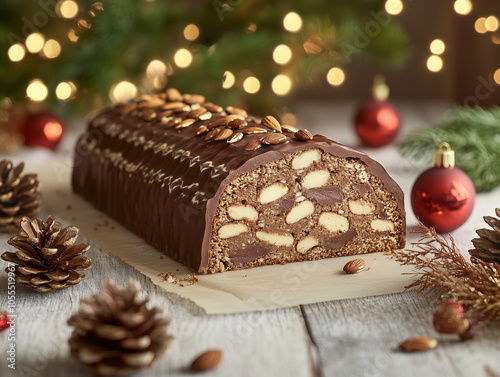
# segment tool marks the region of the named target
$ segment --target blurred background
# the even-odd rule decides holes
[[[65,115],[72,115],[137,95],[160,91],[169,86],[177,86],[181,91],[201,93],[223,105],[236,104],[256,113],[270,112],[273,108],[303,97],[327,99],[358,99],[368,95],[375,74],[384,73],[394,99],[446,99],[469,105],[498,104],[500,96],[496,88],[500,82],[500,35],[499,28],[500,2],[487,0],[427,0],[413,1],[391,0],[302,0],[273,2],[258,0],[212,0],[208,1],[122,0],[85,1],[81,0],[2,0],[0,7],[0,94],[4,108],[12,102],[34,102]]]

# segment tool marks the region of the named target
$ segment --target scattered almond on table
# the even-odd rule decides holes
[[[360,272],[365,269],[365,263],[363,259],[355,259],[348,262],[344,265],[343,270],[348,274],[352,274]]]
[[[436,339],[429,337],[415,337],[406,340],[399,345],[399,350],[407,352],[417,352],[424,351],[436,348],[438,342]]]
[[[219,364],[222,359],[223,354],[221,350],[213,349],[214,350],[209,350],[205,352],[200,355],[192,362],[191,366],[191,370],[196,371],[204,371],[209,370],[215,368]]]

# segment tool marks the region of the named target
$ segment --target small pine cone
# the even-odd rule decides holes
[[[471,239],[475,249],[469,250],[470,255],[487,263],[493,263],[500,264],[500,208],[496,208],[495,212],[498,218],[487,216],[484,217],[485,222],[492,227],[492,230],[488,229],[479,229],[475,231],[479,236],[479,238]]]
[[[81,301],[79,311],[68,320],[68,324],[75,327],[69,341],[71,353],[79,362],[85,365],[93,372],[102,376],[122,376],[138,372],[151,366],[165,353],[174,338],[165,331],[171,320],[157,316],[162,312],[159,308],[147,308],[149,299],[139,300],[137,294],[141,288],[137,281],[131,281],[128,287],[123,290],[118,289],[109,281],[103,281],[103,292]]]
[[[24,169],[24,163],[20,163],[17,167],[13,168],[12,161],[4,160],[0,162],[0,232],[14,232],[18,230],[21,220],[24,216],[31,217],[35,216],[40,210],[41,196],[39,189],[39,182],[36,174],[28,174],[21,176]]]
[[[1,255],[3,260],[16,264],[15,269],[16,282],[39,292],[48,292],[63,289],[78,284],[86,275],[77,271],[92,269],[92,261],[84,255],[91,247],[86,243],[75,244],[78,234],[78,228],[70,226],[61,230],[61,224],[50,215],[45,223],[40,219],[31,220],[25,216],[21,222],[21,230],[7,242],[18,250],[14,252],[6,252]]]

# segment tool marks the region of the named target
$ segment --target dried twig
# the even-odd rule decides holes
[[[467,308],[476,321],[500,321],[500,272],[497,264],[486,263],[478,259],[472,258],[473,264],[468,263],[460,252],[451,236],[449,242],[432,228],[428,228],[420,223],[419,228],[413,232],[421,235],[418,242],[414,244],[414,248],[396,252],[395,259],[403,265],[414,265],[418,279],[405,288],[418,288],[420,292],[439,288],[444,290],[443,296],[451,296]]]

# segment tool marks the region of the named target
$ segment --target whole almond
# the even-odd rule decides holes
[[[229,138],[233,133],[234,132],[230,129],[226,128],[219,132],[214,138],[214,140],[219,141],[225,140]]]
[[[406,340],[399,345],[400,350],[407,352],[414,352],[423,351],[435,348],[438,343],[436,339],[428,337],[415,337]]]
[[[304,129],[299,129],[294,135],[296,139],[300,141],[304,141],[309,140],[313,138],[313,136],[308,130]]]
[[[208,129],[210,129],[222,126],[226,126],[228,123],[228,121],[226,117],[225,117],[213,121],[208,124],[207,125]]]
[[[275,131],[280,133],[282,132],[282,128],[278,120],[272,116],[268,115],[269,116],[264,117],[261,122],[263,125],[268,127]]]
[[[343,268],[344,271],[349,274],[352,274],[360,272],[365,268],[365,263],[363,259],[355,259],[346,263]]]
[[[262,143],[257,139],[256,139],[249,142],[245,145],[245,151],[254,151],[258,149],[262,146]]]
[[[152,98],[138,104],[138,107],[141,108],[150,108],[159,107],[165,105],[165,101],[159,98]]]
[[[191,364],[191,370],[196,371],[204,371],[212,369],[218,365],[222,359],[223,354],[221,350],[210,350],[203,353],[196,358]]]
[[[267,133],[267,130],[261,127],[258,127],[252,126],[243,129],[240,131],[244,134],[248,134],[263,133]]]
[[[295,133],[300,130],[299,129],[293,126],[289,125],[282,125],[281,127],[283,132],[284,131],[294,133]]]
[[[168,88],[166,91],[166,96],[168,101],[172,102],[176,101],[180,101],[182,100],[182,96],[180,92],[177,89],[173,88]]]
[[[287,138],[285,135],[281,134],[273,133],[269,133],[271,134],[267,134],[262,140],[262,141],[264,144],[273,145],[279,144],[285,142]]]
[[[153,109],[147,109],[143,111],[141,115],[141,119],[145,121],[151,121],[157,117],[157,114],[155,110]]]
[[[205,125],[200,125],[202,126],[199,126],[196,132],[196,134],[197,136],[205,133],[209,130],[208,129]]]
[[[161,109],[167,110],[171,110],[186,106],[183,102],[177,101],[174,102],[170,102],[161,107],[163,108]]]
[[[205,97],[201,95],[195,94],[185,94],[183,97],[184,102],[190,105],[197,104],[203,104],[205,101]]]
[[[207,141],[213,139],[219,132],[219,130],[218,129],[214,129],[212,130],[211,130],[206,134],[205,139]]]
[[[223,111],[223,109],[221,106],[217,105],[214,104],[210,102],[207,102],[203,104],[203,108],[204,107],[209,111],[213,113],[219,113]]]
[[[165,128],[172,128],[176,126],[182,122],[183,120],[182,118],[178,117],[177,117],[168,122],[165,126]]]
[[[243,119],[234,119],[228,123],[228,127],[232,129],[239,129],[239,128],[247,126],[247,121]]]
[[[235,133],[226,141],[230,144],[235,143],[241,140],[243,140],[242,139],[244,135],[240,132],[237,132]]]
[[[200,108],[193,110],[190,111],[186,116],[190,118],[198,118],[198,117],[208,111],[207,110],[207,109],[203,107],[200,107]]]
[[[243,115],[244,117],[248,116],[247,112],[243,109],[231,106],[229,106],[225,109],[228,114],[234,114]]]
[[[196,120],[196,119],[191,118],[187,118],[185,119],[174,128],[179,129],[180,129],[188,127],[197,121]]]

